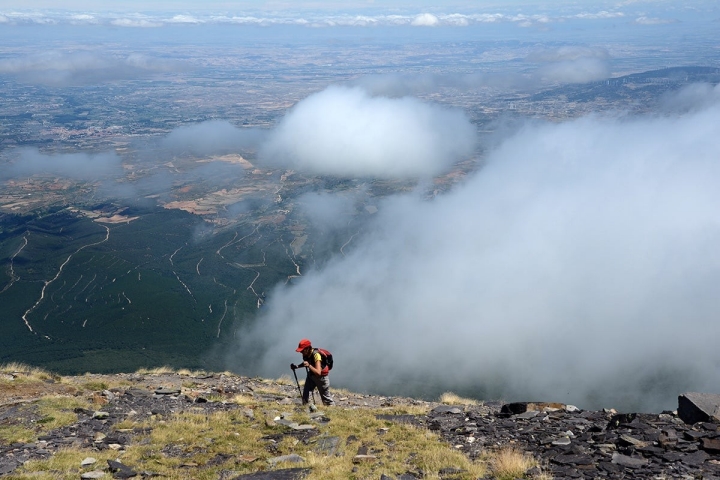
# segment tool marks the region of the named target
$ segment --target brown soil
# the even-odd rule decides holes
[[[43,381],[16,379],[14,380],[0,380],[0,406],[9,404],[38,399],[44,396],[53,395],[75,395],[79,389],[72,385],[63,384],[52,381]]]

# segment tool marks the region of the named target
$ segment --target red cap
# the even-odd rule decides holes
[[[302,352],[305,348],[310,347],[311,347],[311,343],[310,340],[306,339],[302,339],[299,343],[298,347],[296,350],[296,352]]]

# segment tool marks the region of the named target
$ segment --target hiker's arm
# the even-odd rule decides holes
[[[304,366],[308,367],[311,372],[316,375],[321,375],[322,371],[321,362],[321,360],[317,360],[314,365],[306,361],[304,362]]]

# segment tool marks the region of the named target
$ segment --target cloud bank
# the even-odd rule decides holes
[[[41,153],[37,148],[22,148],[9,151],[12,159],[0,172],[0,178],[22,178],[29,175],[43,174],[90,181],[106,177],[116,177],[122,175],[121,158],[113,152],[108,152],[95,154],[79,153],[55,154],[50,155]]]
[[[212,120],[195,124],[178,127],[161,140],[160,145],[176,153],[191,153],[197,155],[204,155],[236,152],[250,148],[256,148],[262,140],[264,133],[258,129],[241,129],[224,120]]]
[[[228,122],[213,120],[197,124],[178,127],[156,142],[137,146],[139,154],[132,170],[124,170],[122,157],[115,152],[85,153],[60,153],[48,154],[40,152],[37,148],[14,148],[1,152],[0,159],[6,160],[0,171],[0,180],[19,179],[34,175],[55,176],[98,183],[92,197],[98,193],[114,199],[133,199],[147,195],[167,194],[173,187],[181,184],[204,185],[206,189],[225,187],[246,174],[242,165],[218,161],[185,164],[181,171],[171,164],[157,165],[158,143],[160,148],[175,154],[192,154],[198,157],[238,152],[246,148],[255,148],[263,133],[256,129],[238,129]]]
[[[260,157],[264,163],[310,172],[341,176],[370,176],[390,178],[423,177],[435,175],[458,159],[472,154],[475,146],[475,129],[463,112],[424,103],[412,97],[394,98],[372,97],[364,89],[332,86],[301,101],[290,111],[270,134],[260,150]]]
[[[720,200],[720,107],[716,105],[679,116],[614,119],[590,117],[558,124],[528,124],[489,154],[486,166],[461,187],[430,202],[410,195],[387,199],[350,249],[318,270],[305,273],[296,286],[280,286],[268,296],[266,309],[253,327],[237,333],[241,342],[229,357],[229,363],[263,375],[278,376],[296,356],[293,349],[303,336],[334,352],[338,366],[333,373],[334,383],[354,389],[435,397],[447,389],[460,393],[512,401],[561,401],[587,408],[611,407],[633,411],[656,411],[675,408],[678,394],[690,390],[716,392],[720,379],[720,351],[715,343],[720,333],[720,216],[716,213]]]
[[[350,85],[360,87],[374,96],[398,97],[434,93],[441,89],[447,88],[462,91],[470,91],[487,87],[498,90],[521,89],[536,87],[543,81],[538,78],[516,73],[481,72],[468,74],[436,74],[432,73],[414,74],[391,74],[369,75],[357,78],[350,82]]]
[[[529,61],[540,64],[538,71],[534,73],[535,77],[543,83],[583,83],[605,79],[610,76],[609,54],[605,49],[576,46],[565,46],[552,49],[547,49],[534,52],[528,57]]]
[[[661,108],[669,112],[684,112],[701,110],[707,107],[708,104],[713,105],[720,105],[720,84],[716,85],[712,85],[707,83],[695,83],[681,88],[678,92],[674,92],[667,94],[661,98],[660,103]]]
[[[163,59],[155,58],[140,54],[132,54],[125,56],[115,56],[93,51],[77,51],[71,52],[49,51],[33,55],[0,60],[0,74],[7,74],[12,75],[24,81],[55,86],[70,86],[87,85],[141,77],[153,74],[179,70],[183,68],[178,63]]]
[[[560,83],[584,83],[609,78],[611,73],[609,52],[602,48],[569,45],[560,47],[531,51],[524,59],[528,66],[519,72],[500,72],[481,71],[463,74],[445,74],[427,73],[368,75],[352,80],[349,84],[361,87],[373,95],[396,97],[408,95],[420,95],[434,92],[446,88],[462,91],[470,91],[482,88],[490,88],[497,91],[524,90]],[[521,59],[519,54],[517,60]]]

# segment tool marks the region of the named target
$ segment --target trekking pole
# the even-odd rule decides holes
[[[298,379],[295,369],[296,371],[297,366],[293,364],[291,364],[291,370],[292,370],[296,381],[296,385],[297,385],[301,400],[302,400],[302,392],[300,388]]]

